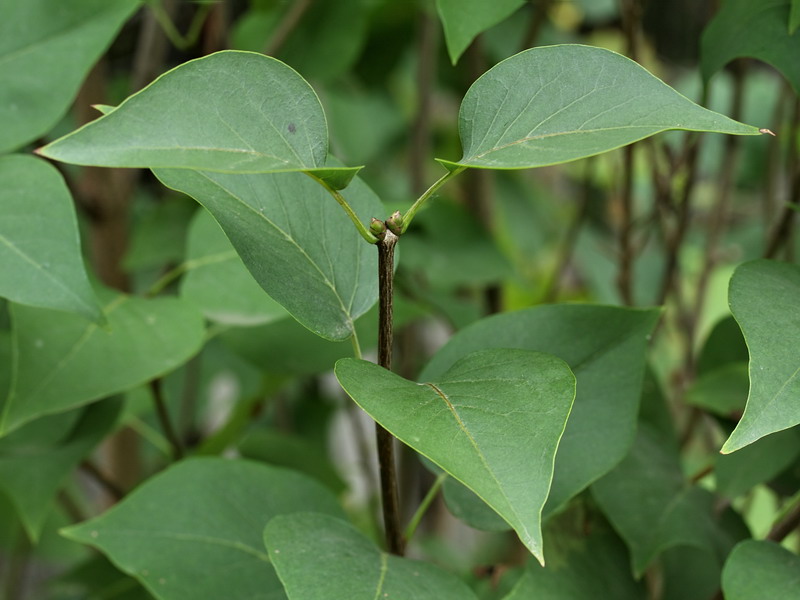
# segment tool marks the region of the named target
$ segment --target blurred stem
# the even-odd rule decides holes
[[[400,522],[400,511],[398,477],[395,456],[394,437],[376,421],[376,434],[383,515],[388,552],[402,556],[404,549],[404,543]],[[382,240],[378,241],[379,297],[378,357],[378,364],[391,371],[393,336],[393,298],[394,254],[398,237],[387,229]]]
[[[239,256],[232,250],[202,257],[195,259],[189,259],[169,270],[150,286],[150,288],[143,294],[147,297],[153,297],[159,294],[176,280],[186,273],[197,268],[226,261]]]
[[[522,50],[527,49],[534,46],[547,19],[549,9],[554,0],[538,0],[533,3],[535,12],[531,19],[529,26],[522,44]]]
[[[312,4],[312,0],[295,0],[290,6],[284,15],[283,18],[266,44],[262,53],[273,57],[283,46]]]
[[[710,279],[716,265],[718,247],[724,231],[728,214],[731,194],[734,182],[740,144],[738,136],[730,135],[725,138],[725,148],[721,168],[722,172],[716,189],[717,193],[706,233],[706,244],[702,268],[697,285],[694,308],[688,321],[690,339],[693,345],[697,328],[704,305]],[[732,63],[733,81],[732,103],[730,113],[731,119],[740,120],[742,111],[745,77],[745,63],[740,59]]]
[[[173,460],[180,460],[184,455],[184,450],[183,445],[170,419],[163,394],[162,383],[162,379],[158,378],[150,381],[150,387],[152,392],[157,415],[163,431],[171,446]]]
[[[438,19],[434,19],[427,10],[422,10],[420,16],[416,53],[417,59],[417,102],[411,138],[411,148],[409,167],[412,192],[417,195],[424,189],[425,175],[425,167],[431,156],[430,140],[431,136],[431,110],[434,85],[436,78],[436,58],[438,49],[439,33],[439,27]]]
[[[81,462],[80,467],[83,471],[94,479],[109,495],[116,502],[120,500],[125,496],[125,492],[116,482],[111,480],[106,474],[101,471],[97,465],[87,458]]]
[[[782,512],[782,518],[775,524],[767,535],[766,539],[779,543],[800,527],[800,497],[796,495],[793,497],[794,505],[788,512]]]
[[[592,195],[592,183],[595,159],[591,157],[585,161],[585,171],[583,179],[583,192],[577,212],[571,222],[559,250],[556,266],[543,295],[543,303],[549,303],[554,302],[558,296],[561,280],[571,261],[580,231],[587,217]]]
[[[361,360],[362,358],[362,351],[360,345],[359,339],[354,327],[351,337],[351,343],[353,348],[353,352],[354,358]]]
[[[406,542],[411,540],[422,519],[427,511],[429,507],[441,488],[448,475],[446,472],[441,472],[438,476],[426,494],[407,526],[404,533],[404,538]]]
[[[343,209],[354,224],[359,233],[368,243],[373,244],[377,243],[378,239],[372,234],[360,220],[342,194],[331,186],[326,181],[315,176],[314,174],[306,172],[307,175],[316,181],[325,188]]]
[[[792,121],[789,132],[790,142],[788,164],[788,171],[790,175],[789,196],[788,202],[785,206],[779,221],[770,237],[765,254],[765,258],[774,258],[782,246],[786,244],[791,237],[792,227],[797,210],[796,206],[800,200],[800,160],[798,159],[797,136],[800,131],[800,99],[795,101]]]
[[[156,20],[171,43],[177,50],[185,50],[193,46],[198,40],[204,22],[210,11],[213,6],[212,2],[200,4],[195,13],[186,34],[182,35],[177,29],[172,20],[169,14],[162,5],[160,0],[147,2]]]
[[[448,181],[466,169],[460,166],[450,170],[432,185],[419,197],[408,211],[403,215],[401,233],[405,233],[419,209]]]

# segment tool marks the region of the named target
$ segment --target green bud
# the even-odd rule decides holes
[[[370,223],[370,231],[376,236],[380,238],[385,234],[386,230],[386,224],[382,221],[378,219],[373,217]]]
[[[386,225],[391,232],[398,236],[401,235],[402,231],[403,219],[402,215],[399,211],[395,211],[390,218],[386,221]]]

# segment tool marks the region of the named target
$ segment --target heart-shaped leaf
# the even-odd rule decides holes
[[[748,540],[742,542],[735,547],[727,559],[722,575],[722,589],[726,600],[762,600],[768,598],[788,600],[800,600],[800,558],[788,550],[773,542],[760,540]]]
[[[483,319],[457,333],[434,357],[421,373],[421,380],[436,380],[459,359],[474,351],[487,348],[518,348],[553,354],[569,364],[578,381],[578,391],[566,430],[559,446],[553,483],[544,513],[549,514],[619,463],[627,453],[634,437],[645,362],[647,339],[659,316],[659,310],[635,310],[602,306],[580,305],[558,305],[537,307]]]
[[[100,118],[40,149],[38,153],[53,159],[77,164],[100,166],[197,169],[233,173],[254,173],[302,171],[316,174],[338,188],[345,187],[357,170],[326,167],[328,135],[324,113],[318,97],[308,83],[290,67],[273,58],[251,52],[223,51],[185,63],[171,70]]]
[[[452,63],[456,64],[459,58],[476,36],[508,17],[524,4],[524,0],[494,0],[490,2],[483,0],[437,0],[436,7],[443,26],[447,47]]]
[[[193,197],[211,212],[256,280],[268,294],[310,330],[327,339],[344,340],[352,334],[354,320],[367,311],[377,300],[377,254],[374,247],[364,242],[345,213],[322,187],[303,174],[295,173],[241,175],[172,169],[154,171],[164,184]],[[348,201],[362,222],[384,211],[377,197],[361,180],[356,179],[347,191]]]
[[[122,570],[136,578],[159,600],[279,600],[285,596],[263,546],[262,531],[274,516],[301,511],[314,511],[338,517],[344,517],[334,497],[321,485],[297,473],[248,461],[202,458],[183,461],[150,479],[104,515],[62,531],[68,538],[97,547]]]
[[[269,552],[269,556],[290,600],[371,600],[385,598],[424,600],[477,600],[476,596],[463,581],[428,563],[405,559],[382,552],[368,539],[347,522],[327,515],[300,512],[274,517],[264,529],[264,542]]]
[[[34,140],[52,128],[70,105],[86,74],[112,40],[121,26],[139,6],[139,0],[71,0],[67,4],[61,0],[0,0],[0,78],[0,124],[0,152],[6,152]]]
[[[96,322],[102,322],[102,314],[96,297],[90,286],[81,255],[77,221],[71,196],[62,177],[55,168],[43,161],[28,156],[13,155],[0,158],[0,294],[15,302],[76,313]]]
[[[800,295],[800,266],[764,260],[757,260],[739,266],[731,279],[729,287],[729,300],[731,311],[741,327],[750,355],[749,369],[750,389],[744,413],[737,426],[723,446],[722,453],[733,452],[771,433],[800,424],[800,354],[797,349],[800,342],[800,321],[797,317],[797,300]]]
[[[341,385],[354,401],[379,423],[402,441],[433,461],[476,493],[513,527],[522,541],[539,560],[543,561],[541,530],[541,511],[547,498],[552,478],[555,453],[574,399],[575,380],[566,363],[550,355],[514,349],[492,349],[470,354],[457,362],[434,383],[417,383],[406,380],[372,363],[354,359],[342,359],[336,363],[335,373]]]
[[[779,70],[791,84],[796,93],[800,93],[800,62],[796,59],[800,51],[800,36],[790,34],[790,0],[726,0],[704,32],[701,41],[701,69],[703,78],[707,81],[718,71],[735,58],[750,57],[764,61]]]
[[[580,45],[563,45],[535,48],[524,51],[501,62],[478,79],[464,96],[459,115],[459,130],[463,147],[463,157],[457,162],[439,161],[450,169],[469,167],[504,169],[530,168],[566,162],[612,150],[666,130],[677,129],[747,135],[759,135],[758,128],[739,123],[695,104],[659,80],[635,62],[610,50]]]
[[[0,436],[39,416],[61,412],[134,387],[166,373],[179,366],[199,350],[203,342],[204,328],[202,317],[190,304],[175,298],[139,299],[101,290],[98,296],[107,303],[104,308],[108,320],[108,328],[101,328],[78,317],[44,309],[11,305],[13,339],[12,387],[0,409]]]
[[[208,211],[200,209],[192,220],[189,231],[186,255],[186,274],[181,281],[180,290],[181,297],[197,306],[209,320],[226,325],[260,325],[287,317],[286,311],[263,290],[248,271],[228,239]]]
[[[109,400],[94,404],[86,409],[42,418],[28,424],[0,440],[0,489],[11,499],[31,540],[37,540],[57,493],[68,473],[98,444],[114,425],[121,408],[121,401]]]

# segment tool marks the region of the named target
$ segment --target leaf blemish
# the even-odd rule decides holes
[[[296,127],[294,123],[289,123],[288,127],[287,128],[290,133],[294,134],[296,131]]]

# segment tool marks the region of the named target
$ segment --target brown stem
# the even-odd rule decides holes
[[[272,56],[278,52],[283,46],[300,21],[312,4],[312,0],[296,0],[287,11],[274,33],[270,38],[264,48],[264,54]]]
[[[104,473],[100,470],[98,466],[88,459],[86,459],[80,464],[80,468],[94,479],[112,498],[116,502],[120,500],[125,496],[125,492],[117,483],[113,481]]]
[[[774,258],[782,246],[789,240],[791,233],[798,202],[800,202],[800,161],[798,157],[797,145],[793,140],[790,145],[788,167],[791,178],[789,196],[789,203],[785,206],[780,219],[770,237],[765,254],[765,258]],[[800,129],[800,100],[795,102],[793,118],[789,132],[792,140]]]
[[[439,34],[439,24],[427,11],[423,11],[420,17],[419,30],[417,44],[417,101],[416,112],[412,129],[411,141],[412,149],[409,161],[409,168],[413,194],[418,195],[426,189],[425,165],[430,161],[431,129],[431,116],[434,85],[436,78],[436,59],[438,50]]]
[[[157,415],[163,431],[172,446],[173,459],[177,461],[181,459],[184,455],[184,450],[183,445],[170,419],[167,409],[163,394],[161,379],[155,379],[150,382],[150,386],[153,396]]]
[[[404,550],[404,543],[400,519],[399,487],[395,456],[394,437],[376,421],[376,433],[384,524],[388,550],[393,554],[402,555]],[[379,298],[378,364],[391,371],[393,335],[393,299],[394,253],[398,237],[387,230],[383,239],[378,242]]]
[[[800,505],[798,505],[782,520],[776,524],[770,531],[765,539],[780,543],[794,531],[800,527]]]

